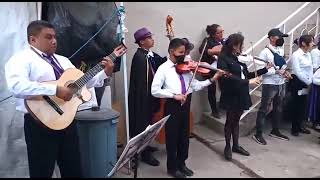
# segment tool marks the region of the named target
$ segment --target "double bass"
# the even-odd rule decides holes
[[[154,123],[159,121],[160,120],[164,117],[165,117],[165,107],[166,99],[164,98],[160,98],[160,106],[159,111],[154,114],[152,120]],[[173,39],[174,35],[172,25],[173,18],[169,15],[168,15],[166,19],[166,29],[167,33],[166,37],[168,37],[170,41]],[[156,138],[156,142],[157,141],[161,144],[165,144],[165,128],[163,127],[160,132]]]
[[[160,101],[160,106],[159,111],[154,114],[153,118],[153,122],[156,122],[160,120],[164,117],[165,117],[165,106],[166,100],[165,98],[161,98]],[[166,18],[166,33],[167,31],[166,38],[167,36],[170,42],[174,37],[173,25],[172,24],[173,20],[172,16],[168,15]],[[161,144],[165,144],[165,127],[163,127],[160,132],[156,138],[156,142],[157,141]],[[191,135],[191,130],[193,126],[193,118],[191,111],[190,114],[190,133]]]

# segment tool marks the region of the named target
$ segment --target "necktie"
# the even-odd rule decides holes
[[[182,75],[183,74],[179,74],[179,76],[181,84],[181,90],[182,88],[181,93],[184,94],[186,93],[186,89],[184,79]]]
[[[58,64],[54,61],[53,56],[43,54],[43,55],[48,61],[52,66],[53,67],[56,78],[57,79],[59,79],[61,75],[64,71]]]

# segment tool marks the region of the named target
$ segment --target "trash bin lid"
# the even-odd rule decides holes
[[[112,109],[106,108],[102,108],[98,111],[93,111],[90,109],[77,112],[75,118],[77,120],[84,120],[88,121],[93,120],[91,121],[102,120],[110,120],[118,118],[120,115],[120,113]]]

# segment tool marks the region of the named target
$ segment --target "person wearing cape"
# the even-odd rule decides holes
[[[154,113],[159,109],[160,105],[159,106],[160,99],[156,98],[151,95],[151,84],[155,73],[157,69],[166,59],[153,52],[150,50],[154,45],[154,40],[152,37],[152,33],[146,28],[144,27],[137,30],[134,34],[135,41],[139,46],[133,57],[132,62],[130,76],[129,92],[128,96],[129,118],[129,127],[130,139],[142,132],[146,129],[148,125],[152,124],[152,118]],[[152,156],[152,152],[156,150],[154,147],[148,146],[141,154],[142,161],[152,166],[159,166],[160,162]]]

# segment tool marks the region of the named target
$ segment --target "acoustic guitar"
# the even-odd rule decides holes
[[[50,129],[57,130],[61,130],[67,128],[73,121],[78,108],[81,104],[90,100],[92,95],[85,85],[89,81],[98,73],[104,69],[104,66],[99,63],[85,73],[78,69],[72,68],[66,69],[59,79],[54,81],[41,82],[47,84],[53,84],[58,86],[62,86],[69,87],[72,91],[74,95],[70,101],[65,101],[61,99],[54,95],[52,96],[35,96],[29,99],[25,99],[25,104],[28,111],[33,117],[34,119],[38,120],[41,124]],[[116,54],[114,52],[107,56],[113,61],[117,58]],[[118,56],[122,56],[125,52],[124,52]]]

